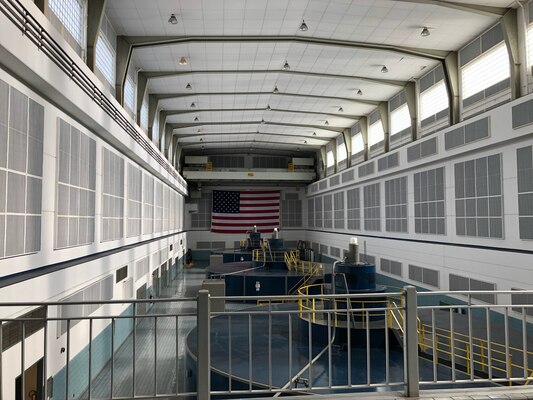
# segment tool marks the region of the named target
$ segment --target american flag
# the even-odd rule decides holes
[[[274,228],[279,227],[280,195],[280,190],[246,190],[244,191],[213,191],[213,202],[211,232],[220,233],[237,233],[241,234],[251,230],[255,224],[259,232],[272,232]]]

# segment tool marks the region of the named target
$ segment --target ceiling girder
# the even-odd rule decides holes
[[[420,4],[433,5],[457,10],[476,14],[484,16],[492,17],[497,18],[501,17],[506,14],[509,10],[509,8],[483,5],[470,4],[458,2],[445,1],[441,0],[393,0],[403,2]]]
[[[362,117],[358,115],[353,115],[341,113],[340,112],[336,113],[320,112],[301,110],[280,109],[272,108],[269,111],[265,108],[249,108],[231,109],[204,109],[182,110],[164,110],[161,112],[168,116],[190,114],[194,113],[209,112],[240,112],[253,111],[278,112],[283,112],[301,114],[320,115],[345,118],[350,119],[356,121]]]
[[[304,71],[286,70],[202,70],[198,71],[143,71],[142,73],[148,79],[164,78],[198,74],[214,75],[235,74],[275,74],[294,75],[333,79],[350,79],[379,84],[402,87],[406,85],[407,81],[384,79],[380,79],[358,76],[334,74],[318,73]]]
[[[337,100],[345,102],[350,102],[375,106],[379,105],[380,101],[367,100],[361,99],[355,99],[342,97],[326,96],[306,94],[291,93],[281,92],[274,94],[271,92],[218,92],[210,93],[212,92],[189,93],[174,93],[160,94],[156,93],[152,94],[156,99],[161,100],[175,99],[189,97],[212,96],[244,96],[251,95],[280,96],[295,97],[316,99]]]
[[[221,132],[211,133],[204,132],[200,133],[188,134],[183,134],[173,133],[173,135],[180,139],[192,137],[212,136],[221,135],[248,135],[255,134],[271,136],[275,136],[295,138],[301,138],[305,140],[309,139],[314,140],[326,142],[326,143],[332,140],[334,138],[326,138],[314,136],[300,135],[283,134],[279,133],[261,132]]]
[[[233,121],[213,122],[209,122],[199,123],[186,124],[182,123],[174,123],[168,124],[172,130],[186,128],[208,125],[263,125],[261,121]],[[302,127],[307,128],[318,129],[335,132],[341,133],[347,127],[340,127],[322,126],[316,125],[298,124],[275,122],[271,122],[265,121],[264,125],[284,126],[295,127]]]
[[[391,52],[434,60],[441,60],[447,55],[448,51],[382,44],[323,38],[294,36],[257,36],[251,35],[249,36],[178,36],[174,37],[164,36],[127,36],[127,41],[132,44],[133,48],[138,47],[151,47],[163,45],[187,43],[247,43],[254,42],[258,43],[271,42],[286,42],[321,45],[323,46],[342,47]]]

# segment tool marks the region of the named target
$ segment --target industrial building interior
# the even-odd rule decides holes
[[[239,398],[319,395],[356,398],[533,398],[533,18],[533,3],[521,0],[0,0],[0,400]]]

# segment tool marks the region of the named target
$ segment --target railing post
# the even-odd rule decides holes
[[[199,290],[197,300],[197,350],[198,354],[197,367],[197,400],[210,400],[210,312],[210,298],[208,290]]]
[[[419,397],[419,372],[417,318],[417,297],[416,288],[413,286],[405,286],[403,290],[404,303],[405,307],[404,330],[404,357],[406,389],[405,397]]]

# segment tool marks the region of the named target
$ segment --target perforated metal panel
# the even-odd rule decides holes
[[[342,173],[342,183],[346,183],[354,180],[354,171],[353,169]]]
[[[385,200],[386,222],[386,231],[391,232],[407,232],[407,177],[401,177],[385,181]]]
[[[337,229],[345,229],[344,201],[344,192],[339,192],[334,194],[334,200],[333,198],[334,206],[334,228]]]
[[[103,210],[102,215],[102,241],[116,240],[124,237],[124,160],[118,155],[103,147],[103,168],[102,191]]]
[[[347,191],[347,228],[351,230],[361,230],[360,213],[360,192],[359,188],[355,188]]]
[[[409,265],[409,279],[418,282],[437,288],[441,287],[440,286],[439,281],[439,271],[428,268],[413,265]]]
[[[407,161],[412,162],[433,155],[437,154],[437,138],[435,137],[430,139],[429,139],[411,146],[407,148]]]
[[[327,189],[328,186],[327,181],[328,180],[321,180],[323,181],[318,182],[318,188],[319,190],[323,190]]]
[[[489,117],[486,117],[445,133],[445,149],[448,150],[489,137],[490,133],[490,128]]]
[[[360,178],[363,177],[373,174],[375,171],[375,169],[374,160],[363,165],[358,168],[358,175]]]
[[[381,258],[380,261],[380,270],[387,273],[401,277],[402,277],[402,263],[397,261],[389,260],[390,259]]]
[[[328,194],[323,197],[323,227],[326,228],[332,228],[333,226],[333,204],[332,195]]]
[[[379,159],[378,162],[378,171],[381,171],[395,167],[399,166],[399,153],[395,152]]]
[[[445,190],[444,167],[435,169],[429,170],[414,174],[414,195],[415,217],[415,232],[418,233],[445,235]]]
[[[315,222],[315,227],[318,228],[322,228],[323,226],[323,218],[322,197],[316,197],[315,200],[314,208]]]
[[[533,239],[533,147],[531,146],[521,148],[517,149],[517,169],[518,191],[519,221],[519,230],[521,239]]]
[[[501,153],[490,156],[455,164],[456,231],[457,235],[482,237],[503,238],[503,209],[502,205],[503,197],[502,190]]]
[[[340,175],[337,175],[330,178],[329,179],[329,187],[336,186],[340,184]]]
[[[326,245],[320,244],[320,253],[324,255],[328,255],[328,246]]]
[[[308,214],[307,223],[309,228],[313,228],[315,226],[314,221],[314,200],[315,199],[311,198],[307,200],[307,204],[308,210],[307,209]]]
[[[285,228],[289,228],[302,227],[303,223],[302,206],[302,201],[298,199],[298,193],[285,193],[285,199],[281,201],[281,226]]]
[[[364,212],[364,229],[372,231],[380,231],[381,229],[380,199],[380,183],[376,183],[370,185],[364,186],[363,190],[364,198],[364,204],[363,208]]]
[[[533,100],[530,100],[512,107],[512,127],[515,129],[529,124],[533,122]],[[533,9],[531,6],[530,9]]]
[[[340,249],[336,247],[330,246],[330,250],[329,248],[330,254],[331,256],[336,258],[339,259],[341,254]]]
[[[141,234],[142,222],[141,215],[142,217],[142,170],[129,162],[127,171],[128,171],[127,177],[128,185],[127,212],[127,237],[137,236]]]

